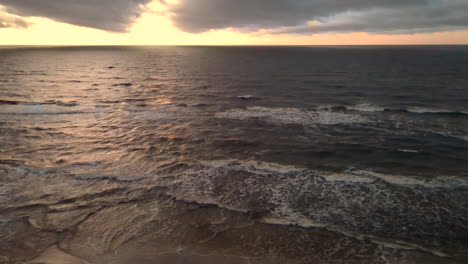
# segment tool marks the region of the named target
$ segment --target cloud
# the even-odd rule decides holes
[[[430,32],[447,31],[463,29],[468,29],[468,0],[462,0],[306,0],[210,0],[181,0],[174,4],[167,4],[168,10],[168,15],[179,29],[193,33],[197,33],[212,30],[231,28],[245,32],[260,32],[268,34],[308,34],[328,32],[363,32],[393,34]]]
[[[152,0],[0,0],[0,5],[3,5],[5,9],[8,13],[24,17],[29,17],[33,16],[50,18],[56,21],[67,23],[79,26],[94,28],[115,32],[126,32],[129,28],[144,11],[146,6]],[[2,19],[0,15],[0,24]]]
[[[310,34],[330,32],[363,32],[391,34],[436,32],[468,29],[468,0],[180,0],[176,1],[162,0],[0,0],[0,5],[4,7],[5,11],[16,16],[0,13],[0,27],[27,27],[28,23],[24,18],[33,16],[44,17],[71,24],[114,32],[126,32],[129,28],[143,12],[150,11],[146,7],[150,2],[154,1],[166,6],[167,10],[161,13],[171,19],[177,28],[187,32],[196,33],[214,30],[231,28],[242,32],[266,34]]]
[[[13,16],[0,11],[0,28],[26,28],[30,25],[26,20],[19,17]]]
[[[0,28],[26,28],[30,25],[26,20],[19,18],[12,18],[8,16],[5,16],[0,14]]]

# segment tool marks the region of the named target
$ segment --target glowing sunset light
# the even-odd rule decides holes
[[[249,1],[238,1],[234,2],[209,0],[193,1],[152,1],[148,0],[132,1],[125,0],[113,1],[100,1],[98,5],[93,1],[82,1],[80,5],[73,4],[73,1],[26,1],[0,0],[0,45],[341,45],[380,44],[468,44],[468,21],[459,15],[467,5],[458,1],[448,4],[444,1],[431,1],[419,6],[402,4],[388,5],[384,3],[373,6],[366,6],[359,1],[347,1],[357,3],[339,6],[337,1],[329,1],[336,4],[324,4],[319,1]],[[431,20],[427,17],[436,8],[441,8],[439,22]],[[314,10],[314,2],[321,5],[321,12]],[[287,11],[280,10],[286,5],[290,7]],[[378,16],[383,22],[375,23]]]

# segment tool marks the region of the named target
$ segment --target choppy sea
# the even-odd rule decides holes
[[[0,263],[122,264],[129,263],[466,263],[468,259],[468,46],[411,46],[289,47],[194,47],[3,47],[0,51]]]

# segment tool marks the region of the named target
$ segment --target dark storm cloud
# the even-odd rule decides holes
[[[26,17],[32,16],[45,17],[58,21],[75,25],[99,29],[116,32],[125,32],[128,28],[141,14],[144,10],[145,5],[152,1],[150,0],[0,0],[0,5],[3,5],[8,13]]]
[[[4,13],[0,11],[0,28],[27,28],[29,25],[29,23],[25,20],[21,18],[12,16]]]
[[[176,26],[185,31],[195,33],[216,29],[234,28],[238,30],[250,32],[265,29],[267,33],[276,34],[284,33],[303,34],[326,32],[349,32],[396,33],[409,33],[446,31],[468,28],[468,0],[312,0],[235,0],[180,0],[178,4],[169,5],[170,15]]]

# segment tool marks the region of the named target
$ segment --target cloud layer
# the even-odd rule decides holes
[[[19,17],[13,16],[10,15],[0,11],[0,28],[26,28],[30,25],[26,20]]]
[[[0,5],[4,5],[6,12],[24,17],[36,16],[41,17],[46,17],[58,21],[80,26],[93,28],[116,32],[126,32],[131,24],[139,17],[144,10],[145,5],[152,1],[150,0],[0,0]]]
[[[215,29],[233,28],[241,31],[254,32],[263,29],[263,32],[274,34],[288,33],[299,34],[308,34],[324,32],[365,32],[394,34],[399,33],[409,33],[447,31],[468,28],[468,0],[290,0],[235,0],[181,0],[176,4],[168,5],[170,16],[178,28],[188,32],[197,33]]]
[[[186,32],[197,33],[213,30],[231,28],[244,32],[257,32],[269,34],[310,34],[328,32],[364,32],[390,34],[435,32],[468,29],[468,0],[181,0],[172,4],[164,0],[153,0],[167,6],[167,11],[162,13],[173,21],[176,27]],[[139,17],[151,0],[0,0],[0,4],[9,13],[18,16],[13,16],[0,13],[0,27],[27,27],[29,23],[21,17],[38,16],[80,26],[100,29],[115,32],[126,32],[132,24]]]

